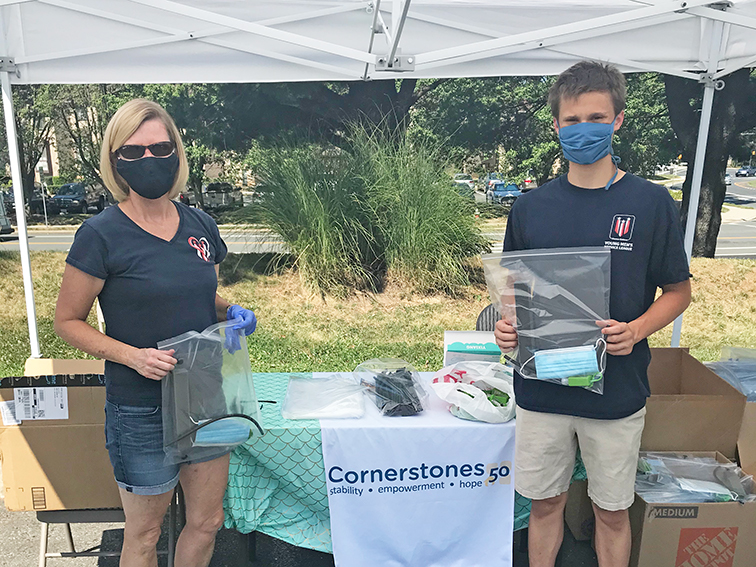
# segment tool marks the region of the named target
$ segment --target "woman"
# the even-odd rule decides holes
[[[101,176],[118,204],[87,220],[78,230],[66,261],[55,317],[55,330],[65,341],[83,351],[106,360],[106,442],[126,517],[120,566],[157,566],[156,546],[165,512],[179,478],[185,495],[187,521],[176,546],[175,565],[207,567],[212,555],[216,533],[223,521],[222,501],[227,483],[229,456],[180,465],[165,465],[162,447],[161,379],[174,368],[173,351],[156,350],[156,342],[193,330],[200,331],[220,320],[242,318],[238,326],[249,336],[257,325],[254,313],[228,302],[217,294],[218,265],[228,252],[214,221],[206,213],[171,201],[183,190],[188,176],[188,166],[178,130],[168,113],[155,102],[139,99],[124,104],[112,118],[106,130],[101,153]],[[108,329],[105,336],[85,322],[95,298],[99,299]]]

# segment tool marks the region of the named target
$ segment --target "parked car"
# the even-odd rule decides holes
[[[487,174],[483,179],[483,185],[482,187],[483,191],[487,193],[492,187],[494,183],[499,182],[504,180],[503,176],[499,173],[493,172]]]
[[[475,200],[475,191],[474,186],[464,183],[459,183],[455,181],[450,184],[461,196]]]
[[[533,189],[538,187],[536,180],[530,177],[526,177],[523,181],[521,188],[522,193],[525,193]]]
[[[522,193],[519,187],[514,183],[503,181],[497,181],[499,182],[494,182],[490,189],[487,190],[486,195],[486,203],[513,203]]]
[[[31,199],[29,203],[29,213],[41,215],[45,214],[49,215],[58,215],[60,212],[60,207],[58,202],[48,194],[46,190],[41,188],[35,188]]]
[[[475,182],[469,174],[462,173],[458,173],[454,175],[454,182],[457,184],[467,186],[470,190],[475,191]]]
[[[59,187],[56,194],[53,198],[63,212],[68,212],[87,213],[90,208],[95,208],[98,212],[104,209],[111,201],[109,194],[104,188],[90,185],[80,182],[67,183]]]
[[[742,166],[735,174],[736,177],[749,177],[756,176],[756,166]]]
[[[240,188],[234,188],[230,183],[224,182],[210,183],[203,191],[203,199],[205,209],[212,209],[216,210],[243,207],[243,196]]]
[[[8,234],[13,232],[13,229],[10,223],[9,214],[5,206],[6,199],[5,196],[5,192],[0,199],[0,234]]]
[[[725,173],[724,179],[726,187],[732,185],[732,178],[730,174],[731,173]]]

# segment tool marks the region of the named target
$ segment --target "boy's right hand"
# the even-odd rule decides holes
[[[494,333],[497,344],[503,352],[509,352],[513,350],[517,347],[518,343],[517,331],[507,320],[501,319],[495,325]]]

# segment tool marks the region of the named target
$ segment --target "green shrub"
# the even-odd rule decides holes
[[[305,283],[324,293],[344,295],[355,289],[375,290],[378,284],[380,269],[373,225],[374,219],[368,206],[362,181],[354,174],[350,155],[325,151],[318,147],[282,148],[270,151],[261,173],[261,215],[264,223],[283,238],[296,258],[296,264]]]
[[[476,226],[474,219],[474,202],[460,194],[445,172],[446,166],[438,148],[427,142],[411,142],[406,136],[388,135],[378,129],[355,126],[350,134],[355,160],[360,167],[370,203],[384,243],[383,251],[389,278],[408,285],[422,292],[442,292],[453,293],[470,283],[464,261],[487,250],[489,245]]]
[[[469,284],[465,260],[488,249],[488,243],[475,225],[472,200],[461,196],[445,172],[446,165],[437,150],[429,144],[413,143],[403,135],[355,125],[350,130],[348,149],[312,147],[282,148],[270,151],[260,168],[261,188],[261,215],[265,224],[283,238],[296,258],[296,262],[305,283],[324,293],[344,295],[355,289],[377,291],[389,280],[400,282],[420,292],[453,292]]]

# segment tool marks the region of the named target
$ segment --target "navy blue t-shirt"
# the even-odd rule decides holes
[[[504,243],[504,251],[566,247],[600,246],[611,248],[611,272],[610,317],[621,322],[630,322],[645,313],[653,302],[658,287],[681,282],[689,278],[689,267],[683,244],[683,235],[677,207],[666,189],[627,173],[608,190],[579,188],[573,185],[563,176],[525,194],[516,201],[509,216]],[[525,379],[515,372],[515,389],[517,404],[528,410],[601,419],[616,419],[628,416],[644,407],[646,398],[650,395],[647,372],[651,352],[645,339],[634,346],[631,354],[624,356],[608,355],[602,396],[580,387],[569,387],[533,379]]]
[[[175,203],[180,219],[177,232],[169,242],[144,231],[117,206],[110,207],[84,222],[77,232],[66,261],[71,265],[105,282],[99,298],[106,324],[106,335],[137,348],[157,348],[157,342],[192,330],[200,332],[217,321],[215,302],[217,283],[215,266],[226,257],[227,249],[212,218],[199,210]],[[114,403],[141,406],[161,406],[161,382],[146,378],[127,366],[106,360],[105,369],[107,399]]]

